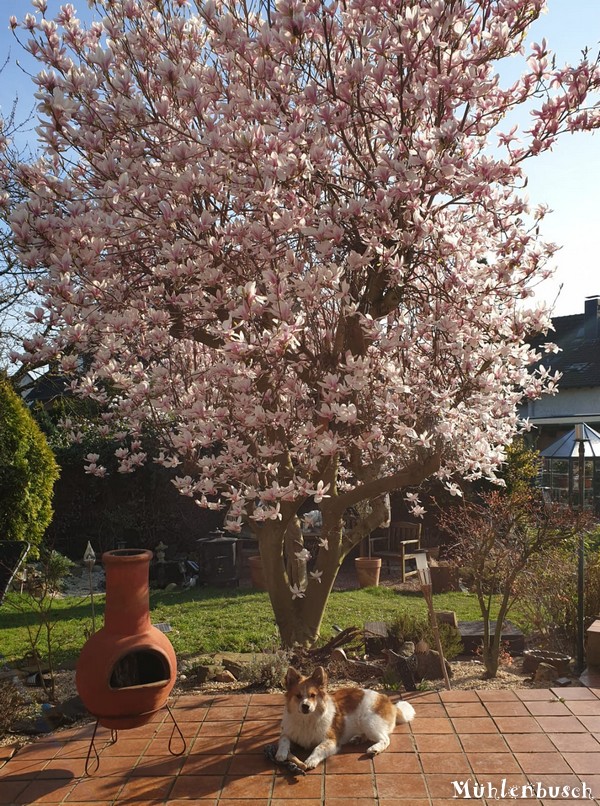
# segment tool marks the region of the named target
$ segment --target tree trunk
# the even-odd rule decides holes
[[[491,603],[488,598],[486,602],[486,596],[478,579],[476,583],[476,592],[482,616],[483,626],[483,635],[482,658],[486,672],[485,673],[485,678],[495,678],[498,668],[498,652],[494,656],[493,641],[491,637],[491,627],[490,623],[491,609]]]
[[[346,552],[342,542],[342,519],[329,520],[324,512],[321,537],[328,544],[319,548],[314,565],[313,575],[306,574],[306,561],[303,570],[296,558],[291,562],[284,549],[290,544],[297,551],[297,534],[293,526],[292,536],[286,536],[286,530],[283,524],[275,523],[264,524],[259,533],[259,547],[266,584],[283,646],[289,649],[296,645],[311,646],[318,638],[324,611],[337,574]],[[290,569],[295,578],[290,579]]]
[[[482,607],[482,614],[484,617],[484,636],[483,659],[486,671],[486,677],[489,679],[495,678],[498,671],[501,646],[503,625],[507,617],[510,606],[510,595],[505,590],[496,619],[496,624],[493,637],[491,636],[490,619],[491,611],[490,613],[491,603],[487,608]],[[510,582],[512,585],[512,577]]]
[[[303,535],[301,529],[300,520],[296,514],[291,520],[285,532],[284,555],[286,559],[287,573],[292,584],[305,589],[307,582],[307,561],[295,556],[305,548]]]
[[[433,455],[416,461],[403,470],[389,477],[377,478],[378,467],[362,473],[360,485],[341,496],[337,489],[337,459],[333,459],[324,469],[321,480],[329,491],[322,498],[319,507],[323,520],[318,550],[307,575],[306,561],[295,557],[296,553],[302,551],[303,541],[297,512],[303,501],[281,502],[278,518],[254,524],[267,588],[283,646],[289,648],[295,645],[310,646],[318,639],[324,611],[339,569],[346,555],[361,540],[389,518],[389,501],[385,493],[407,486],[416,486],[439,468],[439,456]],[[344,516],[349,508],[359,509],[359,521],[349,530],[344,533]],[[367,506],[358,506],[367,501]]]
[[[483,655],[483,660],[486,672],[485,673],[485,679],[492,679],[496,677],[499,664],[499,648],[495,646],[495,637],[487,647],[484,644]]]

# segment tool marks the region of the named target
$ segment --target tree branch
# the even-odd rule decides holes
[[[417,486],[439,469],[441,462],[440,454],[434,454],[421,462],[414,462],[398,472],[382,478],[372,479],[337,497],[331,509],[342,513],[351,507],[364,500],[370,501],[383,494],[407,487]]]

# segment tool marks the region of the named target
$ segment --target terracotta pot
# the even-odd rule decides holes
[[[177,670],[175,653],[168,637],[151,625],[149,610],[149,563],[152,556],[152,551],[133,549],[118,549],[102,555],[106,576],[105,626],[92,636],[83,647],[76,666],[76,686],[83,703],[89,711],[103,726],[113,729],[126,729],[136,727],[150,721],[154,712],[163,707],[174,684]]]
[[[357,573],[360,587],[370,587],[379,585],[379,581],[382,562],[382,558],[357,557],[355,560],[355,566]]]
[[[260,555],[253,555],[248,557],[248,562],[252,586],[257,590],[266,591],[267,587],[265,579]]]

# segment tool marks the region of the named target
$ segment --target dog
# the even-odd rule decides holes
[[[313,769],[328,757],[337,753],[343,744],[359,741],[364,738],[372,743],[366,751],[371,755],[377,755],[390,745],[390,735],[396,724],[411,721],[415,715],[415,710],[409,703],[401,701],[395,704],[388,696],[376,691],[354,687],[347,687],[328,693],[327,688],[327,675],[323,667],[317,667],[309,677],[304,677],[294,668],[290,666],[285,677],[286,693],[286,704],[283,715],[281,733],[275,757],[280,764],[292,759],[302,769]],[[311,751],[306,761],[302,763],[289,752],[293,743]]]

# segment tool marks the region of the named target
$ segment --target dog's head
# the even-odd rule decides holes
[[[309,714],[323,709],[326,696],[327,675],[323,667],[318,666],[309,677],[303,677],[293,666],[288,669],[285,680],[288,711],[297,711],[302,714]]]

